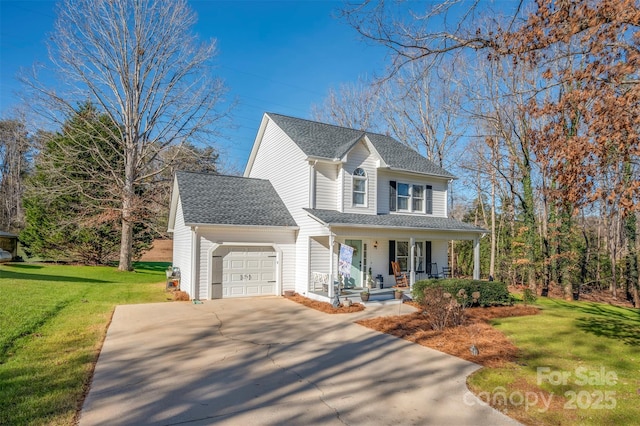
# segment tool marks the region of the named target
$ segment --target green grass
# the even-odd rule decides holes
[[[640,417],[638,400],[640,392],[640,311],[597,303],[579,302],[568,302],[552,299],[538,298],[537,305],[543,309],[541,315],[500,319],[493,324],[508,336],[521,351],[517,363],[503,368],[484,368],[469,378],[469,386],[478,394],[493,399],[497,408],[527,424],[590,425],[635,424]],[[552,401],[547,410],[545,401]]]
[[[37,264],[1,264],[0,270],[0,424],[22,425],[55,424],[71,424],[84,394],[115,306],[121,304],[157,302],[166,301],[164,270],[168,263],[141,263],[135,265],[135,272],[119,272],[116,268]]]

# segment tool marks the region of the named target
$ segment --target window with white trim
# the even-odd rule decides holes
[[[416,272],[424,272],[425,270],[424,258],[425,258],[424,241],[416,241],[415,244],[414,263]]]
[[[399,264],[400,270],[405,272],[409,270],[409,241],[396,241],[396,260]]]
[[[432,185],[427,185],[411,184],[393,181],[390,181],[389,193],[390,197],[389,206],[390,211],[416,212],[421,213],[432,214],[433,196]]]
[[[352,177],[352,181],[353,195],[352,202],[353,206],[366,206],[366,198],[367,181],[366,172],[362,168],[358,168],[354,170]]]
[[[412,211],[417,212],[423,212],[424,200],[424,185],[412,185]]]

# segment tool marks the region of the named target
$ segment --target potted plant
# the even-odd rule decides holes
[[[360,297],[363,302],[369,301],[370,293],[368,289],[364,289],[360,294]]]
[[[397,288],[396,288],[394,292],[395,299],[402,299],[404,293],[401,289]]]

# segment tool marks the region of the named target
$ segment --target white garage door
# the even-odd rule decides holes
[[[222,280],[222,298],[268,295],[276,295],[276,254],[272,247],[232,247],[222,258],[222,265],[223,269]]]

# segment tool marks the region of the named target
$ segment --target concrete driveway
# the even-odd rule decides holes
[[[81,412],[80,425],[173,425],[177,424],[282,425],[339,424],[356,425],[447,425],[515,425],[515,421],[484,405],[467,391],[465,379],[478,365],[353,324],[357,318],[410,312],[410,306],[398,304],[367,308],[363,313],[336,315],[324,314],[279,297],[213,300],[196,305],[188,302],[117,306],[99,358],[90,390]]]

